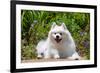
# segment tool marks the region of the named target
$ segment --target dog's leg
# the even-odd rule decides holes
[[[55,55],[54,56],[55,59],[59,59],[61,57],[57,54]]]
[[[53,51],[53,56],[55,59],[59,59],[60,57],[58,52],[55,48]]]
[[[80,60],[81,58],[76,51],[72,56],[67,58],[67,59],[72,60]]]
[[[45,59],[47,59],[51,57],[49,52],[47,51],[45,51],[44,56]]]

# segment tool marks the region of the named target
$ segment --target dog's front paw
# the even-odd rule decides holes
[[[38,54],[37,58],[40,59],[44,58],[43,57],[42,55]]]
[[[80,60],[82,58],[78,57],[76,58],[73,59],[75,60]]]
[[[81,58],[78,54],[78,53],[75,52],[71,57],[68,57],[68,59],[75,60],[81,60]]]
[[[54,55],[55,60],[56,59],[59,59],[61,57],[58,55]]]
[[[80,60],[82,58],[78,57],[69,57],[66,59],[73,60]]]

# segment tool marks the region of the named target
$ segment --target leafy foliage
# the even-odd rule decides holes
[[[21,40],[22,38],[21,43],[21,57],[22,61],[24,58],[25,60],[28,59],[34,59],[38,58],[36,56],[36,52],[35,48],[38,42],[42,39],[46,39],[46,38],[48,35],[48,31],[49,31],[51,27],[51,23],[53,22],[57,22],[55,23],[59,24],[61,23],[64,22],[71,33],[73,37],[76,44],[77,50],[79,54],[83,57],[85,57],[85,59],[89,59],[90,57],[90,31],[89,33],[90,29],[90,15],[89,13],[85,13],[71,12],[60,12],[46,11],[42,11],[26,10],[22,10],[21,13],[21,37],[22,35]]]

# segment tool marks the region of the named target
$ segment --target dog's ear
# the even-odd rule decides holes
[[[66,25],[64,24],[66,23],[62,23],[61,26],[65,29],[67,29]]]
[[[57,25],[55,24],[57,23],[53,22],[51,28],[52,29]]]

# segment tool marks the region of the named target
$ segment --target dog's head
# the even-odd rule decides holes
[[[59,43],[63,40],[67,38],[68,31],[66,25],[63,23],[59,26],[54,22],[52,25],[51,29],[49,33],[50,39],[55,42],[58,43]]]

